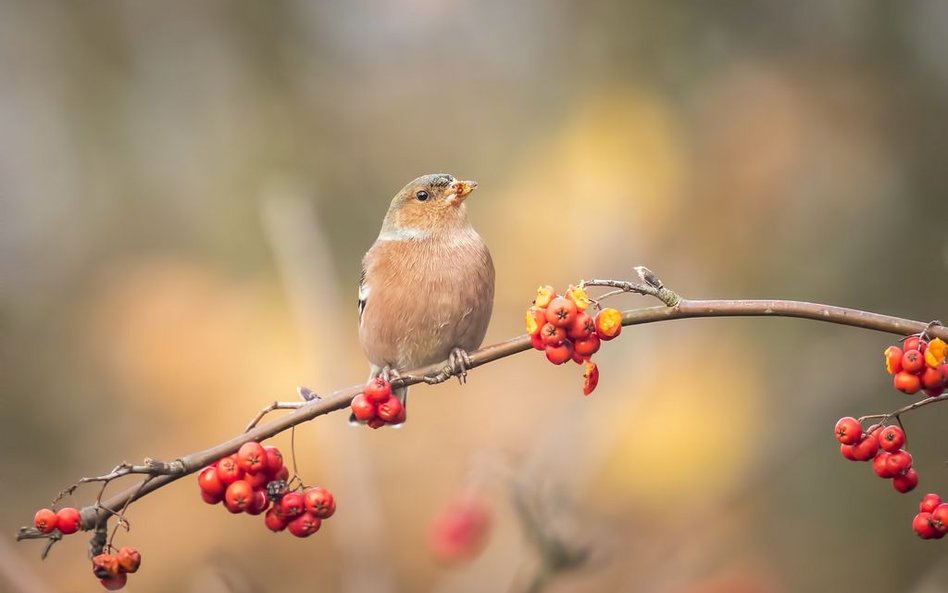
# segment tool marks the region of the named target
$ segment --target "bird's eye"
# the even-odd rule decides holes
[[[420,201],[426,201],[429,197],[429,193],[423,190],[421,190],[416,193],[416,198]]]

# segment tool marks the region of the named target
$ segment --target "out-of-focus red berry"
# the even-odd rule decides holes
[[[905,434],[902,428],[896,425],[892,425],[882,428],[879,432],[878,437],[880,447],[885,451],[892,453],[896,452],[904,446],[906,440]]]
[[[211,494],[201,489],[200,493],[202,500],[208,504],[215,505],[222,502],[224,498],[224,493],[222,492],[219,494]]]
[[[886,479],[894,477],[895,473],[890,470],[888,466],[888,460],[893,454],[880,450],[873,459],[873,470],[880,478],[884,478]]]
[[[941,503],[931,512],[933,525],[940,534],[944,535],[948,530],[948,503]]]
[[[58,522],[58,517],[55,511],[48,508],[43,508],[36,512],[34,516],[34,527],[39,531],[43,533],[50,533],[56,529]]]
[[[574,351],[583,356],[588,357],[598,352],[601,346],[601,339],[596,332],[584,339],[578,340],[574,342]]]
[[[852,445],[840,444],[840,451],[843,457],[851,461],[856,461],[854,450],[854,446]]]
[[[920,376],[922,388],[928,390],[934,390],[943,386],[945,378],[941,366],[934,368],[926,366]]]
[[[927,348],[927,342],[921,340],[919,335],[914,335],[906,338],[903,342],[902,348],[903,352],[914,349],[918,350],[924,354],[924,353]]]
[[[81,523],[81,516],[79,511],[72,507],[65,507],[57,511],[57,528],[62,534],[66,535],[74,533],[79,530]]]
[[[893,476],[899,475],[907,471],[912,467],[913,460],[911,454],[907,451],[902,449],[890,454],[886,461],[886,467]]]
[[[491,517],[487,508],[475,498],[466,498],[457,501],[439,513],[431,525],[428,540],[429,548],[436,559],[444,563],[453,564],[472,559],[482,550],[488,539],[491,527]]]
[[[270,505],[270,501],[266,494],[265,490],[255,488],[250,501],[245,510],[248,515],[256,516],[262,513],[268,509]]]
[[[387,423],[392,424],[396,423],[401,415],[404,407],[400,400],[396,397],[393,396],[388,398],[385,402],[379,404],[377,410],[378,417]]]
[[[207,466],[200,471],[197,478],[201,491],[209,494],[213,496],[218,496],[222,497],[226,487],[221,481],[216,467],[212,466]]]
[[[282,453],[278,447],[269,445],[264,447],[267,455],[266,471],[269,476],[275,476],[284,465],[284,461]]]
[[[846,417],[839,419],[835,426],[835,434],[838,441],[843,444],[849,445],[853,445],[859,442],[862,437],[862,425],[858,420],[852,417]]]
[[[920,512],[914,517],[912,527],[915,532],[923,539],[929,539],[936,538],[939,532],[932,523],[932,513],[924,512]]]
[[[546,345],[543,337],[539,332],[536,336],[531,336],[531,346],[535,349],[540,351],[544,350]]]

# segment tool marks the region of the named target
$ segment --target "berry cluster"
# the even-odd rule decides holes
[[[492,518],[489,508],[475,497],[465,496],[453,502],[439,513],[434,519],[429,529],[428,544],[430,551],[437,560],[445,564],[455,564],[469,560],[478,555],[485,546],[489,538],[492,522]]]
[[[840,452],[847,459],[854,461],[872,461],[874,471],[879,477],[892,480],[893,487],[899,492],[906,493],[914,489],[918,483],[918,473],[912,466],[912,456],[904,447],[906,439],[903,429],[896,425],[882,426],[872,426],[864,433],[860,421],[852,417],[843,417],[836,423],[835,431],[837,440],[841,443]]]
[[[563,364],[572,359],[576,363],[585,365],[583,394],[588,395],[596,388],[599,378],[598,366],[590,358],[599,350],[602,341],[612,340],[620,334],[622,327],[622,315],[616,309],[604,308],[593,318],[586,312],[592,302],[582,286],[570,286],[565,296],[558,296],[551,286],[540,286],[532,307],[527,310],[525,320],[527,332],[535,349],[544,351],[548,360],[555,365]]]
[[[911,395],[923,390],[930,397],[941,395],[948,386],[948,365],[945,360],[948,355],[948,343],[938,338],[928,341],[918,334],[905,338],[901,348],[897,346],[889,346],[884,352],[886,369],[893,377],[894,388],[902,392]]]
[[[322,520],[331,517],[335,510],[335,501],[330,491],[321,487],[300,487],[293,489],[289,486],[289,469],[284,465],[282,453],[276,446],[264,446],[252,441],[242,445],[237,453],[223,458],[203,469],[197,476],[203,500],[209,504],[222,503],[232,513],[246,513],[254,516],[265,512],[265,526],[276,533],[285,529],[297,537],[307,537],[319,530]]]
[[[54,511],[48,508],[44,508],[37,511],[34,517],[34,527],[40,532],[46,534],[50,534],[57,529],[61,535],[66,535],[73,534],[79,530],[81,523],[81,516],[79,511],[72,507],[64,507],[58,511]]]
[[[948,532],[948,502],[943,502],[939,495],[932,493],[924,495],[919,505],[919,513],[914,517],[912,525],[915,532],[923,539],[942,539]]]
[[[137,549],[127,546],[121,548],[114,553],[102,553],[94,556],[92,560],[93,572],[105,589],[112,591],[123,588],[127,581],[127,575],[137,571],[141,563],[141,556]]]
[[[363,422],[375,429],[387,424],[394,425],[404,423],[406,419],[406,411],[402,402],[393,394],[390,383],[381,376],[368,380],[363,393],[355,396],[351,402],[351,410],[353,415],[358,421]]]

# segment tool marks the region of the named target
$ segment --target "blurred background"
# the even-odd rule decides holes
[[[233,437],[267,402],[294,399],[297,384],[323,392],[363,381],[368,368],[356,340],[355,296],[361,256],[374,239],[392,194],[420,173],[447,172],[481,183],[469,204],[469,216],[495,255],[497,294],[488,344],[523,333],[522,316],[538,284],[566,285],[584,278],[631,278],[633,265],[648,265],[671,287],[689,298],[785,298],[826,302],[924,320],[948,317],[948,133],[948,4],[934,0],[900,3],[843,1],[690,3],[441,0],[73,2],[10,0],[0,3],[0,248],[3,404],[0,408],[0,591],[96,591],[82,535],[65,539],[42,564],[40,542],[14,543],[15,530],[71,482],[147,456],[172,459]],[[300,475],[336,492],[339,511],[307,541],[266,531],[261,521],[204,505],[190,476],[133,505],[115,544],[137,546],[145,559],[126,589],[134,592],[369,591],[527,591],[542,564],[518,503],[584,561],[545,582],[545,591],[701,592],[944,591],[947,543],[919,541],[910,526],[923,492],[948,493],[948,406],[933,406],[904,417],[921,486],[900,496],[867,465],[844,461],[831,434],[836,418],[894,410],[909,400],[892,389],[880,355],[893,336],[800,320],[715,318],[631,327],[597,354],[602,376],[597,392],[583,399],[581,368],[554,367],[530,351],[476,370],[467,383],[414,388],[410,420],[402,430],[355,430],[338,413],[300,427],[294,436]],[[447,568],[431,556],[428,529],[440,510],[472,497],[491,516],[483,552]],[[80,507],[94,500],[98,489],[87,486],[68,502]],[[620,309],[656,304],[631,295],[614,301]],[[288,452],[289,434],[272,441]]]

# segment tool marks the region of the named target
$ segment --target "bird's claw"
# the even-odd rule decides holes
[[[436,374],[423,377],[426,384],[438,384],[448,380],[451,376],[456,376],[461,384],[466,383],[467,370],[473,366],[471,359],[467,352],[460,348],[456,348],[451,351],[448,360],[448,364]]]
[[[379,376],[383,378],[386,382],[390,383],[393,381],[401,379],[402,377],[398,370],[386,365],[382,370]]]

